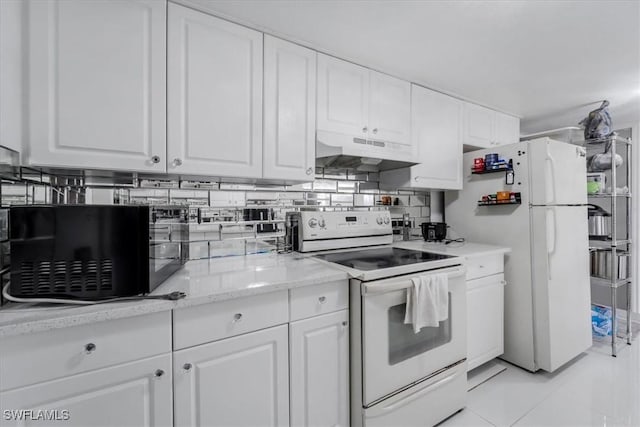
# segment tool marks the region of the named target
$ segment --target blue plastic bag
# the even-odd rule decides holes
[[[596,305],[591,305],[592,329],[594,336],[602,337],[611,336],[612,332],[612,312],[610,308]]]

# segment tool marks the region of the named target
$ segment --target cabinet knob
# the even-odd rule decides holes
[[[192,364],[190,363],[186,363],[183,365],[183,369],[187,372],[189,372],[192,368]]]
[[[320,304],[324,304],[326,301],[326,297],[324,296],[322,296],[318,298],[318,300]]]
[[[342,326],[346,326],[344,327],[348,326],[348,321],[343,321],[342,324]]]
[[[236,313],[234,316],[234,320],[232,321],[236,322],[240,322],[241,321],[243,316],[242,313]]]
[[[172,163],[174,167],[177,167],[182,165],[182,160],[178,158],[175,158]]]
[[[163,376],[165,372],[161,369],[157,369],[154,374],[156,378],[157,376],[158,378]]]
[[[377,134],[378,130],[377,128],[374,128],[373,131],[374,134]]]
[[[313,168],[309,167],[308,169],[307,167],[306,173],[307,175],[311,175],[313,172]]]
[[[160,161],[160,157],[156,155],[157,156],[152,156],[151,158],[151,162],[155,164],[159,163]]]
[[[365,133],[369,130],[368,129],[366,126],[362,128],[362,132]]]
[[[87,354],[91,354],[92,352],[96,350],[96,345],[93,343],[89,343],[85,345],[85,351]]]

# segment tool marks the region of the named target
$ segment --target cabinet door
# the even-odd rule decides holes
[[[494,117],[495,111],[470,103],[464,103],[464,124],[463,143],[478,147],[488,148],[493,145],[494,137],[493,139]]]
[[[283,325],[174,352],[174,405],[176,426],[289,426],[288,364],[287,325]]]
[[[262,77],[263,42],[261,33],[173,3],[168,3],[168,58],[167,62],[168,94],[168,116],[167,171],[173,173],[258,178],[262,176]]]
[[[496,145],[504,145],[519,142],[520,136],[520,119],[516,117],[501,113],[495,111],[495,118],[494,139]]]
[[[265,35],[264,46],[264,141],[263,156],[264,178],[281,180],[312,181],[314,176],[315,156],[316,88],[316,52],[286,41]]]
[[[473,369],[504,353],[504,277],[503,273],[467,281],[467,370]]]
[[[360,66],[322,54],[318,54],[318,102],[317,125],[319,131],[325,131],[334,132],[366,138],[368,134],[369,78],[369,70]]]
[[[94,426],[171,426],[173,422],[172,409],[171,355],[167,354],[146,359],[80,374],[0,393],[1,411],[12,410],[34,410],[57,411],[49,412],[50,416],[57,416],[64,419],[66,410],[69,419],[49,422],[33,421],[35,425]],[[32,424],[28,420],[16,421],[7,420],[4,415],[0,423],[4,426]],[[38,415],[34,411],[33,418]]]
[[[50,1],[29,1],[29,147],[27,158],[29,164],[55,167],[119,169],[142,171],[164,172],[166,139],[165,130],[166,106],[165,98],[166,22],[166,4],[153,0],[116,1],[52,0]]]
[[[413,86],[412,99],[412,139],[418,150],[418,157],[420,164],[412,167],[413,182],[415,187],[439,189],[448,189],[457,190],[462,189],[462,162],[463,154],[461,134],[462,112],[462,101],[446,95],[417,86]]]
[[[0,4],[0,128],[0,145],[19,152],[23,151],[22,145],[24,132],[23,127],[23,113],[22,109],[24,92],[24,63],[22,57],[24,38],[22,32],[24,11],[22,0],[2,0]]]
[[[370,80],[369,135],[371,139],[407,144],[410,144],[410,117],[411,87],[410,83],[378,72],[370,71]]]
[[[349,425],[349,372],[348,368],[349,358],[348,309],[337,312],[294,322],[290,326],[290,340],[291,426],[341,426],[345,427]]]

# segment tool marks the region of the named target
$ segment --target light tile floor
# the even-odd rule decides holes
[[[603,342],[596,342],[590,350],[573,361],[567,366],[552,374],[541,372],[533,374],[505,362],[506,370],[468,393],[467,407],[461,412],[448,419],[437,427],[480,426],[533,426],[537,427],[556,426],[640,426],[640,340],[635,339],[632,345],[620,344],[618,358],[610,357],[610,346]]]

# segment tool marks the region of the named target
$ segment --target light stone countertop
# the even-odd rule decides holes
[[[130,317],[156,312],[261,294],[275,291],[315,285],[340,280],[346,280],[349,276],[343,269],[335,268],[325,262],[316,260],[307,255],[293,253],[289,254],[262,254],[190,261],[155,290],[152,295],[181,291],[187,294],[186,298],[177,301],[155,300],[145,300],[102,304],[86,306],[60,306],[34,307],[30,304],[10,304],[0,309],[0,338],[92,323],[107,320]],[[421,240],[395,242],[393,246],[409,249],[436,252],[468,258],[468,257],[510,252],[510,248],[465,242],[446,245],[439,243],[428,243]]]
[[[345,272],[303,255],[293,254],[263,254],[190,261],[155,290],[152,295],[168,293],[175,291],[185,292],[187,297],[179,301],[156,300],[146,300],[100,304],[87,306],[60,306],[34,307],[29,304],[9,304],[0,309],[0,338],[5,337],[134,316],[156,312],[226,300],[281,290],[314,285],[340,280],[345,280],[349,277]]]
[[[511,252],[511,248],[505,247],[468,242],[452,242],[448,244],[433,242],[426,242],[422,240],[403,241],[394,242],[394,246],[401,248],[434,252],[467,258],[486,255],[497,254],[505,254]]]

